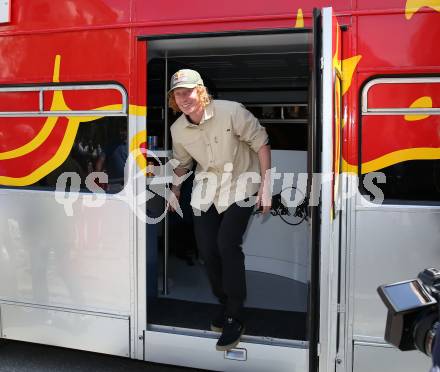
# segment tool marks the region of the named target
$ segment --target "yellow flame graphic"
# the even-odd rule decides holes
[[[433,106],[432,98],[428,96],[424,96],[419,98],[410,105],[410,108],[432,108]],[[410,122],[413,121],[417,121],[425,119],[431,116],[429,115],[405,115],[404,118],[405,120]]]
[[[382,156],[376,159],[362,163],[361,169],[363,174],[373,172],[407,160],[433,160],[440,159],[440,148],[412,148],[410,149],[405,149],[396,151]],[[344,159],[342,159],[343,164],[342,169],[344,173],[357,173],[358,169],[357,165],[350,164]]]
[[[340,29],[339,25],[337,25],[336,30],[336,38],[335,53],[332,61],[333,67],[336,71],[336,73],[340,75],[342,74],[341,63],[341,56],[339,55],[340,51],[340,38],[341,40],[340,33]]]
[[[343,77],[342,86],[342,95],[344,95],[349,89],[352,83],[354,72],[360,61],[362,57],[362,55],[358,55],[342,60],[342,72]]]
[[[145,130],[141,130],[143,131],[140,131],[131,138],[130,143],[129,151],[131,152],[134,157],[139,168],[143,171],[146,176],[147,173],[147,162],[146,157],[142,152],[140,148],[141,144],[146,142],[147,140],[147,131]]]
[[[436,11],[440,12],[440,0],[407,0],[405,10],[405,16],[407,20],[410,20],[414,14],[418,12],[421,8],[426,7],[428,7]]]
[[[60,117],[48,117],[38,134],[28,143],[18,148],[0,153],[0,160],[11,159],[25,155],[33,151],[43,144],[49,136],[54,128],[59,118]],[[95,120],[99,118],[91,116],[87,117],[72,117],[68,117],[69,121],[68,128],[66,134],[67,135],[73,136],[72,142],[74,139],[80,122],[86,122]],[[62,91],[54,91],[53,97],[50,109],[50,111],[72,111],[65,102]],[[53,78],[53,82],[59,82],[60,65],[61,61],[61,56],[57,55],[55,59]],[[116,105],[105,106],[96,110],[111,110],[117,109]]]
[[[369,173],[404,161],[411,160],[434,160],[440,158],[440,148],[413,148],[407,149],[400,150],[381,156],[380,158],[369,161],[362,164],[362,174]]]
[[[294,27],[297,28],[304,28],[304,19],[303,12],[301,8],[299,8],[297,13],[296,22]]]
[[[27,186],[35,183],[60,166],[68,157],[72,148],[80,123],[92,121],[100,118],[100,116],[89,116],[85,117],[65,116],[68,120],[66,131],[63,139],[57,151],[53,157],[30,174],[26,176],[18,178],[4,176],[0,176],[0,185],[13,186]],[[0,153],[0,160],[4,160],[16,158],[27,154],[35,150],[45,142],[51,133],[60,117],[48,117],[38,134],[28,143],[18,148]],[[72,111],[65,102],[62,91],[54,91],[50,111]],[[60,75],[61,55],[56,55],[54,64],[53,77],[53,82],[60,82]],[[146,115],[146,107],[129,105],[129,115]],[[101,111],[110,110],[108,111],[121,109],[122,104],[117,104],[96,108],[95,110]]]
[[[359,63],[362,58],[362,55],[358,55],[347,58],[341,60],[339,55],[339,46],[340,40],[339,27],[337,27],[335,54],[333,57],[333,66],[337,72],[342,76],[342,96],[348,91],[352,83],[353,76],[356,69]]]

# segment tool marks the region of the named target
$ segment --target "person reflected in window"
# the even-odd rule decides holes
[[[95,168],[97,172],[106,172],[108,176],[108,185],[107,192],[114,193],[121,191],[124,185],[124,174],[125,166],[128,156],[127,129],[124,127],[119,128],[119,133],[115,141],[103,149],[103,150],[98,157]]]
[[[79,156],[78,152],[74,146],[71,152],[65,161],[60,166],[50,173],[44,178],[45,182],[44,181],[43,186],[56,187],[59,177],[65,173],[76,173],[80,177],[81,181],[80,187],[82,188],[85,187],[85,179],[87,175],[83,168],[77,160]],[[71,185],[69,179],[66,185],[67,190],[70,190]]]

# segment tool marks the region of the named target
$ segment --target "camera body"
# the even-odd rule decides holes
[[[383,285],[377,289],[382,300],[388,309],[387,320],[385,334],[385,340],[403,351],[413,350],[417,349],[429,356],[431,356],[434,339],[436,334],[440,311],[440,271],[431,267],[420,272],[417,279],[401,282]]]

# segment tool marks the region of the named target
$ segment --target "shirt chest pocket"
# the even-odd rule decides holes
[[[214,154],[218,160],[222,163],[229,162],[233,161],[237,152],[239,144],[239,138],[235,134],[231,126],[226,126],[219,131],[216,135],[214,139],[215,146],[214,149]]]

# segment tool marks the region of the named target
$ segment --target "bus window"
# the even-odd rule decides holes
[[[361,176],[361,191],[366,195],[370,195],[365,184],[367,175],[373,172],[382,172],[386,178],[386,183],[375,183],[382,191],[384,195],[384,202],[389,204],[426,203],[431,204],[440,203],[440,78],[430,77],[404,77],[394,78],[390,77],[371,80],[365,85],[362,95],[360,172]]]
[[[63,183],[61,187],[83,191],[90,191],[86,186],[86,177],[93,172],[104,172],[109,180],[95,179],[96,184],[110,194],[118,192],[124,187],[124,169],[128,154],[128,129],[126,92],[119,86],[114,84],[101,85],[79,85],[12,87],[0,88],[0,98],[5,98],[0,105],[0,136],[2,140],[0,148],[0,185],[8,187],[23,187],[41,190],[55,190],[60,175],[66,172],[73,172],[77,174],[75,185],[73,178]]]

